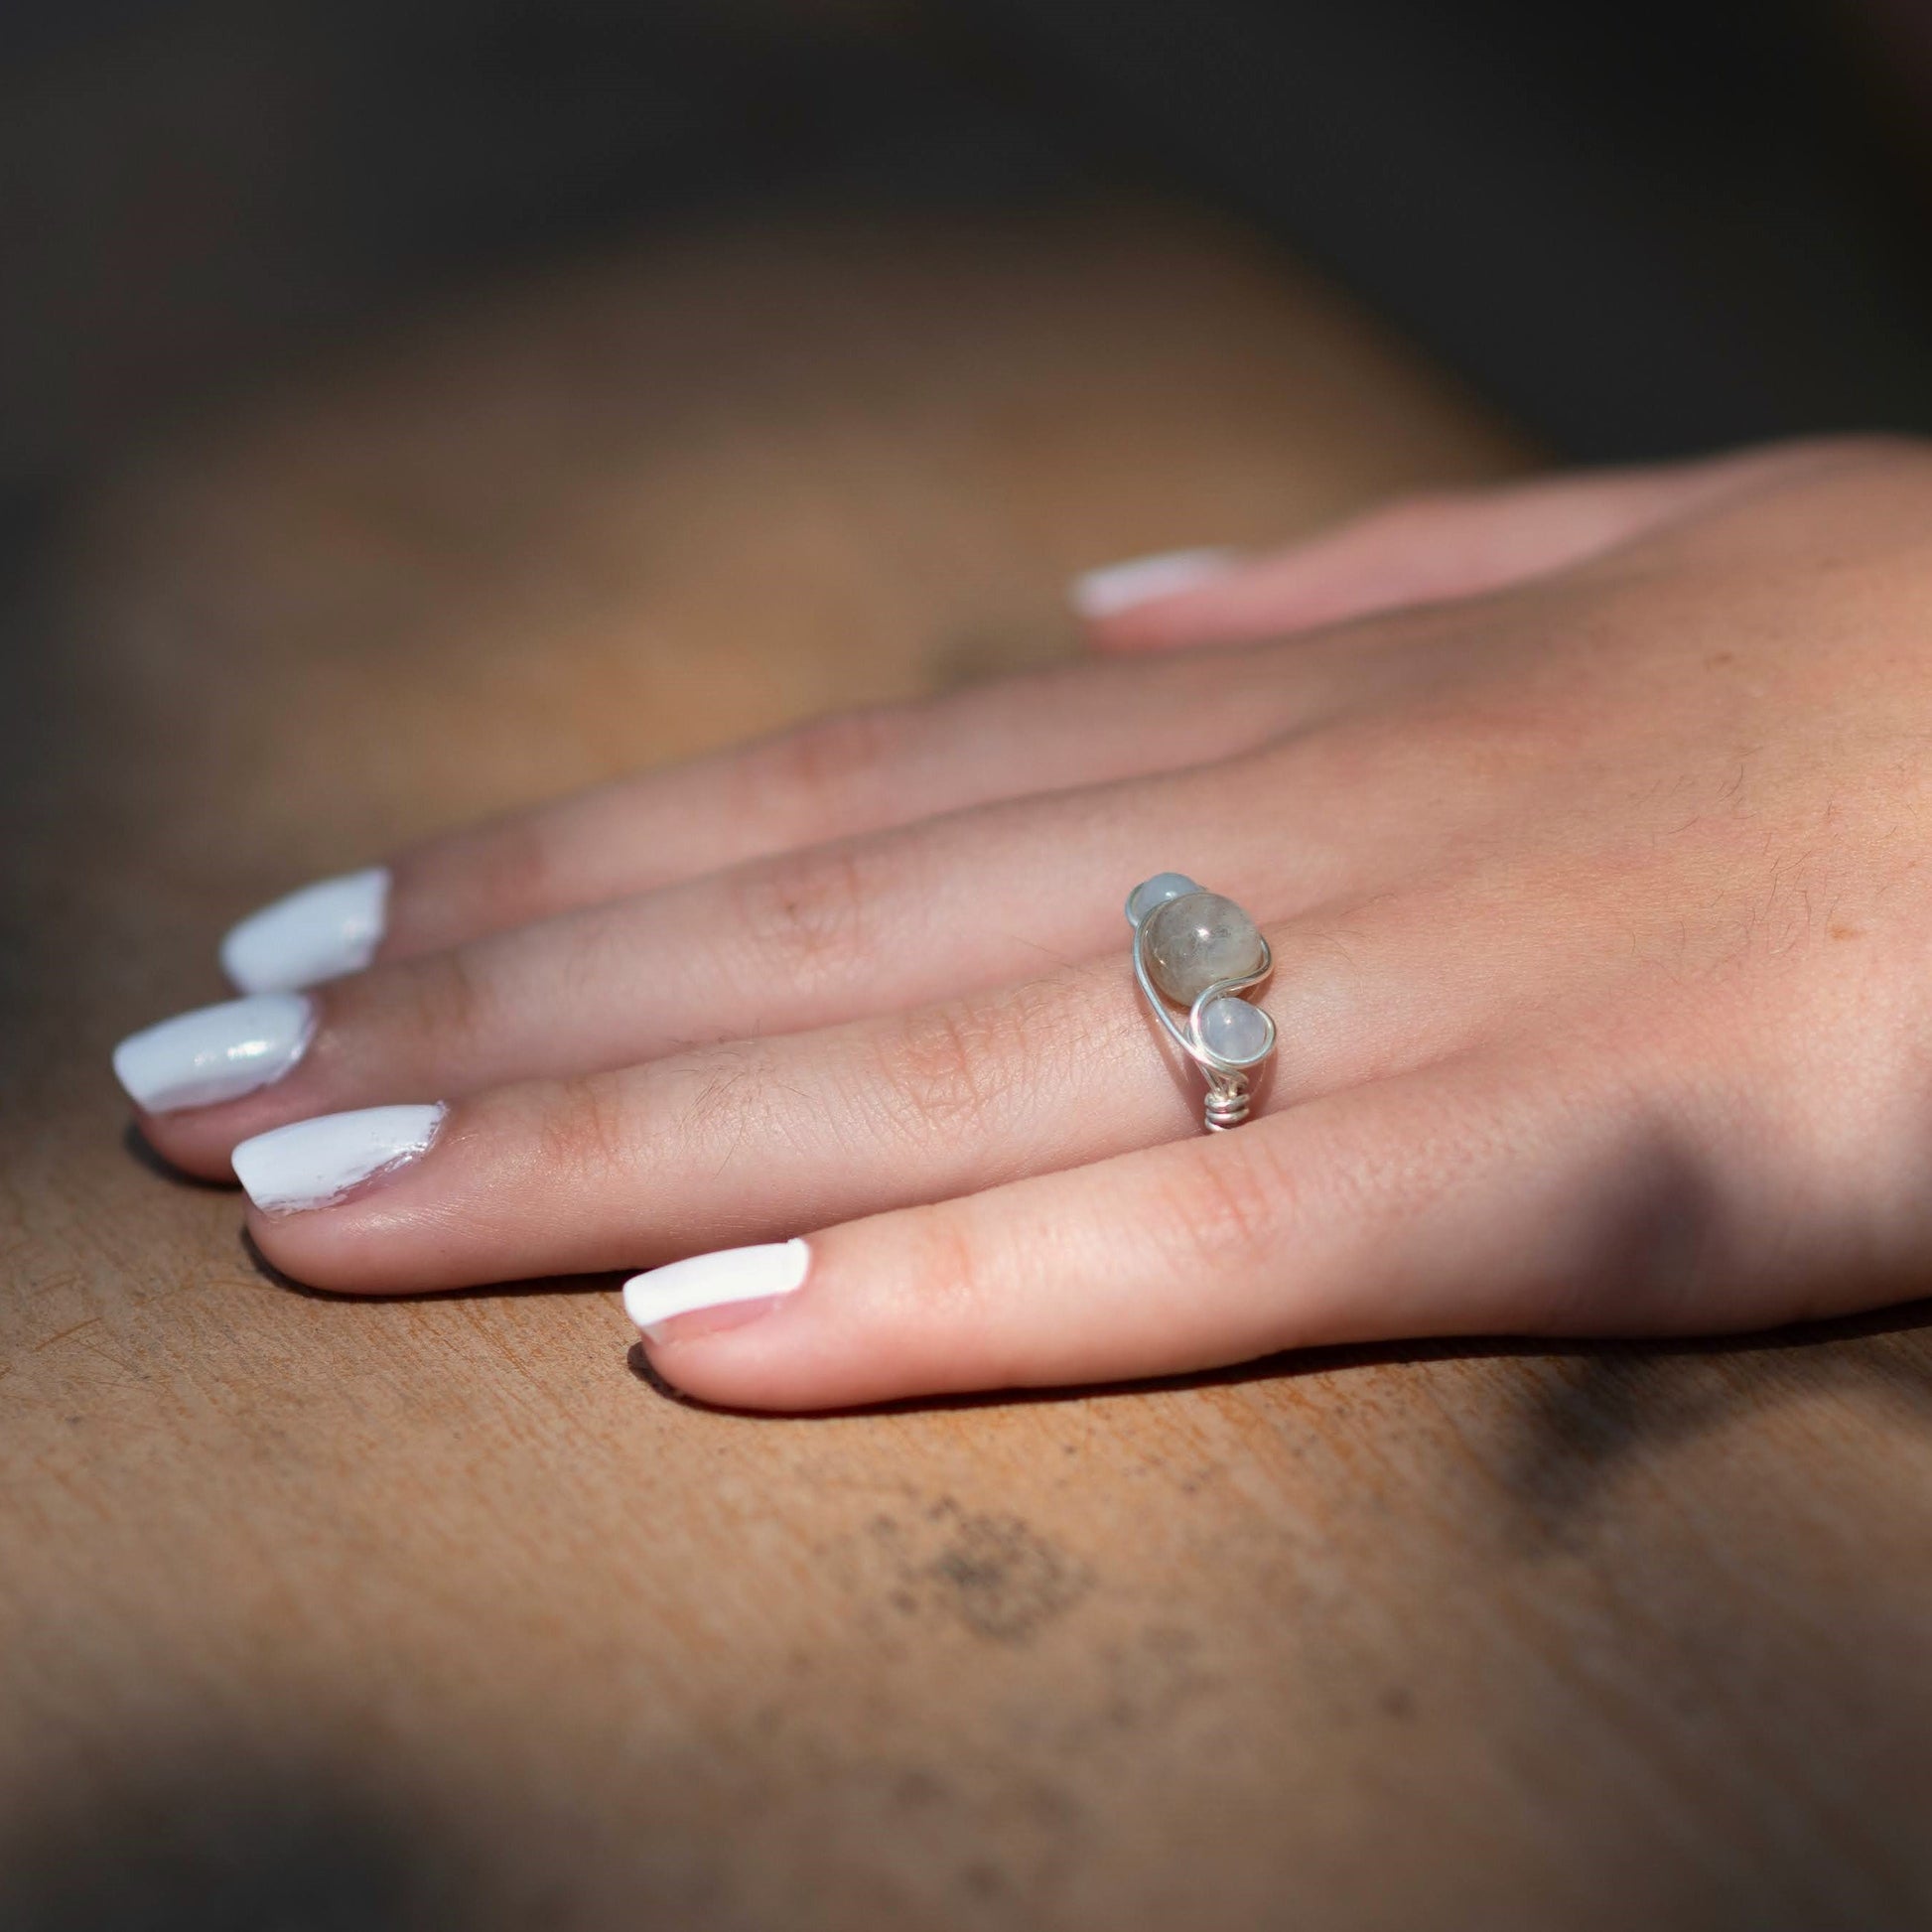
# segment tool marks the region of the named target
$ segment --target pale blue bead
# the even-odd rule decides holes
[[[1249,1001],[1233,996],[1223,996],[1208,1003],[1200,1014],[1200,1038],[1209,1051],[1225,1060],[1246,1065],[1261,1058],[1268,1051],[1271,1035],[1269,1018]]]
[[[1201,888],[1189,878],[1174,872],[1165,872],[1149,879],[1134,889],[1126,902],[1126,918],[1136,929],[1149,913],[1161,904],[1179,897],[1199,892]]]

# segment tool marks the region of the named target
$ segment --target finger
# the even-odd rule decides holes
[[[1231,552],[1191,551],[1112,567],[1077,580],[1071,596],[1094,647],[1107,652],[1151,651],[1271,635],[1340,622],[1407,606],[1494,592],[1587,560],[1704,508],[1869,455],[1869,444],[1836,441],[1782,446],[1695,464],[1559,477],[1500,488],[1403,498],[1290,547],[1246,557]]]
[[[629,1283],[625,1300],[661,1376],[697,1397],[739,1407],[803,1410],[967,1390],[1108,1381],[1204,1369],[1311,1345],[1477,1332],[1587,1333],[1723,1326],[1737,1319],[1710,1290],[1764,1260],[1735,1248],[1720,1190],[1667,1122],[1634,1102],[1613,1100],[1549,1066],[1476,1054],[1296,1107],[1222,1136],[1193,1138],[944,1202],[832,1227],[795,1249],[696,1258]],[[1766,1249],[1777,1240],[1767,1215],[1757,1231]]]
[[[528,1083],[476,1096],[435,1117],[418,1108],[330,1115],[279,1129],[234,1150],[234,1167],[254,1202],[256,1238],[278,1266],[302,1280],[338,1289],[401,1292],[532,1275],[627,1267],[912,1202],[942,1198],[1200,1131],[1200,1077],[1171,1054],[1143,1007],[1124,948],[1106,963],[1062,969],[1028,983],[814,1034],[738,1041],[580,1081]],[[1482,1020],[1477,1005],[1409,996],[1411,947],[1357,942],[1346,957],[1279,928],[1273,1010],[1288,1045],[1278,1075],[1260,1085],[1264,1111],[1406,1066],[1466,1040]],[[335,1205],[326,1204],[374,1173],[380,1183]]]
[[[1345,665],[1281,668],[1231,659],[1223,676],[1206,680],[1180,666],[1153,663],[1077,664],[919,702],[841,714],[733,751],[605,785],[545,806],[446,835],[405,852],[390,864],[311,886],[242,920],[223,940],[222,960],[232,982],[246,993],[296,989],[384,961],[415,957],[493,932],[775,854],[1044,789],[1098,783],[1238,752],[1306,719],[1332,701]]]
[[[1258,818],[1226,824],[1225,800],[1244,791],[1238,765],[991,806],[922,825],[780,858],[483,939],[454,952],[372,969],[305,995],[262,995],[168,1024],[147,1036],[183,1062],[176,1080],[160,1051],[131,1079],[132,1041],[116,1059],[156,1150],[189,1172],[223,1177],[235,1142],[292,1119],[430,1094],[449,1099],[533,1077],[561,1078],[639,1062],[698,1044],[825,1027],[1035,976],[1045,965],[1124,953],[1123,888],[1147,873],[1149,852],[1208,876],[1243,903],[1278,914],[1371,888],[1414,865],[1428,841],[1391,796],[1344,815],[1310,808],[1294,841]],[[228,1096],[205,1077],[213,1063],[238,1071]]]

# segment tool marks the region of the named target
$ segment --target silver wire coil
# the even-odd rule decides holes
[[[1250,1117],[1252,1098],[1250,1083],[1245,1076],[1234,1076],[1224,1081],[1210,1081],[1204,1100],[1204,1126],[1208,1132],[1224,1132],[1245,1123]]]

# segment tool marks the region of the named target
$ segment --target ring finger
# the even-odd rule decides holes
[[[810,1034],[726,1043],[584,1079],[519,1083],[439,1108],[394,1106],[297,1122],[245,1143],[234,1151],[258,1245],[286,1273],[319,1286],[361,1292],[417,1291],[642,1264],[922,1201],[964,1195],[1020,1176],[1070,1168],[1200,1131],[1200,1081],[1167,1055],[1139,1001],[1130,967],[1119,957],[998,990]],[[1283,1030],[1288,1064],[1260,1092],[1263,1113],[1422,1064],[1469,1043],[1499,997],[1416,1001],[1411,947],[1398,917],[1356,932],[1345,955],[1291,926],[1274,929],[1280,986],[1267,1001]]]
[[[1225,796],[1242,786],[1239,768],[1220,767],[1008,803],[757,864],[348,978],[309,994],[268,994],[192,1014],[123,1042],[115,1061],[156,1149],[189,1172],[222,1176],[235,1142],[296,1118],[431,1093],[450,1099],[527,1078],[579,1076],[701,1044],[828,1026],[1017,980],[1049,964],[1101,955],[1119,944],[1120,912],[1112,893],[1071,899],[1065,878],[1133,879],[1151,851],[1275,915],[1376,887],[1416,861],[1417,832],[1393,806],[1372,806],[1341,823],[1309,810],[1303,835],[1286,841],[1259,820],[1225,826]]]

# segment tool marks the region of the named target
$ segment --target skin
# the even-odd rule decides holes
[[[430,1153],[336,1205],[249,1221],[263,1253],[302,1282],[383,1294],[654,1263],[739,1243],[810,1236],[806,1286],[774,1305],[683,1316],[648,1346],[662,1375],[702,1399],[802,1409],[942,1391],[1160,1375],[1310,1344],[1454,1333],[1675,1333],[1752,1328],[1921,1294],[1932,1263],[1932,458],[1909,443],[1791,446],[1717,462],[1406,503],[1093,625],[1089,659],[1056,672],[841,720],[439,841],[395,859],[390,936],[369,971],[323,986],[316,1043],[284,1081],[229,1104],[142,1119],[156,1149],[189,1172],[222,1177],[238,1140],[318,1112],[443,1097],[453,1110]],[[1120,899],[1138,879],[1169,868],[1239,899],[1268,931],[1281,1051],[1250,1126],[1201,1135],[1198,1076],[1167,1056],[1134,992]]]

